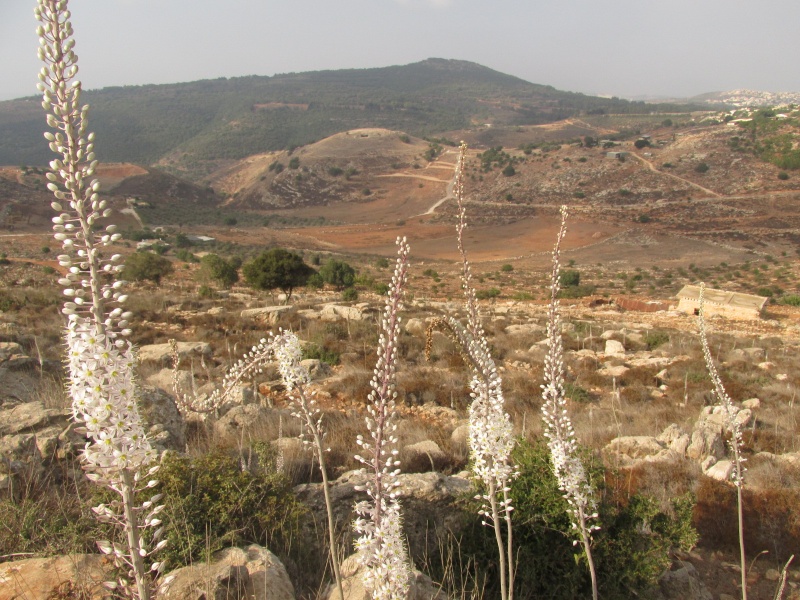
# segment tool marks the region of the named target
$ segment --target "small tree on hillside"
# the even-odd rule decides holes
[[[261,254],[256,258],[244,264],[242,268],[242,272],[248,285],[261,290],[270,290],[279,289],[287,295],[287,302],[295,288],[305,285],[308,279],[314,272],[312,268],[304,263],[301,256],[281,248],[274,248]]]
[[[320,269],[319,274],[324,282],[335,287],[339,290],[353,286],[355,281],[355,270],[348,263],[334,259],[330,259]]]
[[[151,252],[136,252],[127,258],[121,275],[124,280],[140,281],[151,280],[158,286],[162,277],[169,274],[173,271],[173,265],[169,260],[161,256]]]
[[[213,281],[223,288],[229,288],[240,279],[237,270],[234,264],[215,254],[208,254],[201,259],[200,264],[199,279],[207,281],[209,280]]]

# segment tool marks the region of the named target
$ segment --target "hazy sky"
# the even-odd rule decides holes
[[[622,96],[689,96],[706,92],[745,88],[773,91],[800,91],[800,71],[792,66],[800,52],[800,2],[794,0],[353,0],[74,0],[70,1],[84,88],[184,81],[254,74],[263,75],[324,69],[375,67],[409,63],[432,57],[470,60],[523,79],[571,91]],[[36,94],[35,0],[0,0],[0,100]]]

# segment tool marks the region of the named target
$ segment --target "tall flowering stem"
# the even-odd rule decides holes
[[[370,500],[358,502],[355,507],[358,516],[353,525],[358,537],[355,544],[365,568],[364,581],[374,600],[405,600],[409,587],[409,564],[406,547],[403,539],[401,510],[397,496],[399,466],[397,445],[395,415],[397,346],[404,289],[407,281],[409,246],[404,238],[396,240],[399,247],[397,261],[383,314],[376,367],[370,385],[367,425],[371,439],[367,440],[359,434],[357,441],[361,454],[355,458],[365,466],[361,469],[367,477],[365,488]]]
[[[157,481],[148,479],[159,467],[149,467],[157,456],[145,434],[136,403],[135,350],[127,340],[129,314],[120,307],[125,299],[118,276],[122,268],[121,255],[104,255],[104,250],[119,238],[112,224],[100,231],[98,221],[109,216],[111,211],[98,196],[99,182],[92,178],[97,164],[93,148],[94,133],[87,133],[89,107],[80,103],[81,84],[74,79],[78,70],[67,0],[39,0],[34,14],[41,25],[37,28],[40,44],[38,55],[44,65],[39,74],[39,87],[50,130],[44,134],[57,158],[50,163],[48,187],[56,197],[52,205],[57,214],[53,219],[55,236],[65,252],[57,258],[68,274],[59,280],[68,299],[61,311],[67,316],[66,337],[73,417],[82,425],[88,440],[82,455],[88,478],[113,490],[121,497],[118,501],[94,508],[99,519],[119,524],[125,529],[127,547],[103,541],[97,542],[101,551],[112,555],[128,574],[112,585],[131,597],[149,600],[153,583],[143,560],[165,544],[160,542],[149,552],[142,538],[142,529],[160,525],[157,515],[164,507],[156,505],[161,496],[156,495],[139,507],[134,504],[136,492],[155,486]],[[163,564],[156,562],[150,568],[157,573]],[[154,535],[156,540],[162,533],[160,529]]]
[[[178,375],[179,371],[180,357],[176,340],[170,338],[169,342],[173,361],[172,382],[174,391],[179,409],[186,415],[191,413],[204,414],[215,412],[227,403],[232,401],[238,385],[245,381],[262,372],[265,365],[273,360],[273,346],[268,340],[262,339],[227,371],[220,386],[213,390],[209,396],[197,395],[194,390],[187,394],[181,387]]]
[[[594,600],[598,598],[597,577],[591,549],[592,532],[599,528],[591,522],[597,518],[597,507],[594,493],[579,455],[579,450],[574,430],[567,411],[564,383],[563,345],[561,336],[562,326],[558,296],[560,288],[560,247],[566,233],[567,209],[561,206],[561,225],[553,252],[553,261],[551,273],[551,296],[549,305],[547,327],[548,352],[545,358],[542,413],[545,426],[544,434],[547,439],[554,473],[559,487],[567,501],[572,530],[578,535],[573,544],[581,543],[589,566]]]
[[[469,443],[474,475],[483,485],[483,491],[477,498],[483,502],[480,512],[485,524],[493,527],[498,548],[501,585],[501,600],[512,600],[514,591],[513,541],[511,515],[513,508],[510,496],[510,483],[516,474],[511,457],[514,441],[510,419],[505,411],[502,384],[481,323],[475,289],[472,284],[471,268],[464,244],[464,232],[467,226],[463,179],[468,145],[462,143],[456,169],[454,190],[458,208],[457,241],[462,266],[461,281],[466,303],[467,323],[466,328],[453,319],[434,321],[433,325],[441,324],[449,332],[474,373],[470,383],[472,400],[469,411]],[[506,539],[504,544],[501,522],[506,524]]]
[[[744,466],[745,459],[742,455],[742,436],[741,425],[737,417],[739,410],[735,405],[725,389],[714,364],[707,337],[707,328],[705,318],[705,286],[702,282],[700,286],[699,302],[698,325],[705,363],[714,388],[714,392],[723,410],[725,426],[730,435],[729,444],[734,460],[734,470],[732,474],[732,480],[737,490],[737,510],[739,535],[742,599],[747,600],[746,561],[744,539],[743,506]]]
[[[327,512],[329,539],[329,554],[340,599],[344,599],[340,568],[335,540],[335,524],[325,459],[326,449],[324,445],[325,433],[321,411],[314,400],[313,393],[306,389],[311,380],[308,370],[301,364],[302,352],[298,338],[293,332],[283,331],[272,339],[270,345],[285,387],[291,398],[293,415],[301,421],[303,427],[301,437],[303,443],[312,447],[318,461],[323,481],[323,490]]]

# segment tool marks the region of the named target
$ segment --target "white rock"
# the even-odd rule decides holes
[[[733,473],[734,467],[733,463],[729,460],[720,460],[704,471],[706,475],[716,480],[725,482],[730,481],[731,475]]]
[[[625,349],[622,343],[618,341],[611,339],[606,340],[604,353],[608,356],[625,356]]]

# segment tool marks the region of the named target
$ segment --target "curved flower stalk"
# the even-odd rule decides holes
[[[307,369],[300,364],[302,353],[299,340],[293,332],[281,331],[279,335],[272,339],[270,345],[285,387],[290,396],[292,404],[292,414],[302,422],[301,439],[307,446],[311,446],[317,458],[323,481],[323,490],[327,512],[329,539],[329,554],[340,599],[344,599],[340,568],[335,540],[335,525],[325,459],[326,450],[324,446],[325,433],[322,421],[322,414],[313,397],[313,392],[309,393],[306,388],[311,379]]]
[[[137,507],[134,501],[134,493],[157,485],[155,479],[140,483],[139,473],[154,474],[159,466],[149,467],[157,456],[146,436],[136,403],[135,351],[127,340],[129,315],[120,308],[125,299],[118,276],[122,267],[120,255],[105,256],[102,251],[119,238],[112,224],[98,232],[98,220],[110,216],[110,210],[98,196],[99,182],[93,178],[97,162],[93,150],[94,133],[87,133],[89,107],[80,103],[81,85],[74,78],[78,70],[67,0],[40,0],[34,14],[41,25],[37,28],[40,44],[38,55],[44,65],[39,74],[39,85],[50,131],[44,133],[52,151],[61,157],[51,161],[48,187],[56,197],[51,207],[59,214],[53,218],[55,237],[62,245],[64,253],[59,256],[59,263],[67,269],[67,275],[59,281],[69,299],[61,310],[67,317],[66,337],[73,415],[89,439],[83,453],[84,466],[90,479],[117,492],[121,500],[94,509],[100,519],[120,524],[126,532],[127,547],[98,541],[100,550],[113,556],[129,575],[112,585],[133,598],[150,599],[153,582],[143,562],[166,543],[160,541],[149,552],[142,538],[142,529],[159,525],[159,494]],[[162,563],[154,562],[150,569],[157,573]],[[154,535],[156,541],[161,533],[160,528]]]
[[[469,439],[470,454],[476,479],[483,483],[484,492],[475,498],[483,502],[480,512],[485,524],[493,527],[498,548],[501,580],[501,600],[512,600],[514,591],[513,541],[511,515],[513,508],[510,496],[510,482],[516,476],[511,457],[514,445],[513,431],[509,417],[505,411],[501,379],[489,350],[489,345],[481,324],[476,295],[472,282],[471,270],[463,240],[467,223],[464,196],[463,176],[467,145],[462,143],[457,164],[454,189],[458,207],[457,242],[462,264],[461,277],[467,312],[466,328],[453,318],[433,320],[429,329],[428,341],[433,328],[440,327],[448,332],[472,370]],[[506,525],[506,540],[504,544],[501,524],[503,520]]]
[[[185,414],[195,413],[204,414],[215,412],[231,400],[237,386],[262,371],[265,364],[273,360],[273,351],[272,344],[262,338],[257,344],[228,370],[220,386],[209,395],[197,395],[194,389],[190,394],[184,392],[179,383],[178,372],[180,357],[178,352],[177,341],[173,339],[169,340],[171,350],[173,367],[172,382],[179,409]]]
[[[549,306],[547,328],[548,350],[545,358],[542,413],[545,426],[544,434],[548,441],[554,473],[559,487],[568,503],[568,512],[573,530],[579,536],[572,544],[581,543],[589,566],[594,600],[598,599],[598,589],[596,571],[591,550],[592,532],[600,528],[591,522],[598,517],[596,500],[584,466],[580,458],[574,430],[567,411],[564,384],[563,346],[561,335],[562,327],[558,296],[560,288],[560,245],[566,233],[567,207],[561,206],[561,225],[553,252],[553,264],[551,274],[551,297]]]
[[[377,364],[370,385],[367,425],[371,442],[359,435],[357,441],[362,453],[355,458],[365,466],[361,470],[368,478],[364,489],[370,498],[355,505],[358,516],[354,522],[354,530],[358,535],[355,546],[361,557],[361,564],[365,567],[364,582],[375,600],[405,600],[409,587],[409,562],[403,537],[401,509],[397,498],[398,476],[396,425],[394,421],[397,345],[404,289],[407,279],[409,247],[405,239],[398,239],[398,256],[382,319],[382,332],[379,340]]]
[[[746,562],[743,527],[743,509],[744,463],[746,459],[742,456],[741,449],[743,441],[740,423],[737,419],[739,411],[726,391],[720,378],[713,361],[707,338],[704,304],[705,283],[701,283],[700,287],[699,302],[698,325],[705,363],[714,388],[714,393],[724,411],[724,424],[730,435],[729,444],[734,460],[734,470],[732,474],[732,480],[737,490],[737,510],[739,535],[742,595],[742,600],[747,600]]]

